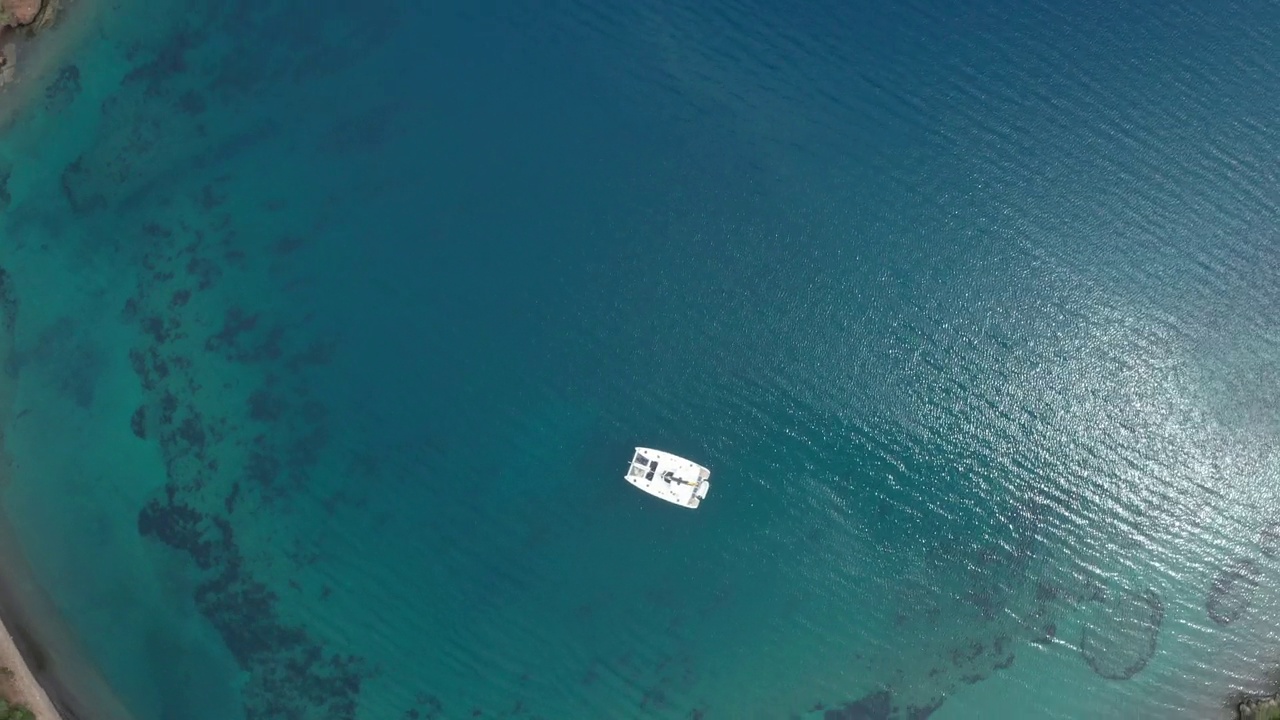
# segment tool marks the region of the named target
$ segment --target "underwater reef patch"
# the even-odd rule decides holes
[[[1254,561],[1244,558],[1237,558],[1215,575],[1205,603],[1205,608],[1209,618],[1219,625],[1225,626],[1239,618],[1249,606],[1251,592],[1260,585],[1261,576],[1260,569]]]
[[[1164,605],[1160,596],[1154,589],[1139,594],[1128,590],[1103,594],[1091,600],[1094,611],[1082,634],[1080,649],[1090,668],[1100,677],[1116,680],[1128,680],[1140,673],[1154,656],[1164,617]]]
[[[0,267],[0,327],[7,335],[12,336],[16,326],[19,305],[11,277],[5,268]]]
[[[136,328],[138,343],[127,356],[145,398],[127,418],[133,436],[159,445],[167,482],[137,513],[139,535],[187,555],[201,576],[193,597],[197,608],[216,630],[246,677],[241,699],[248,720],[322,720],[357,717],[361,689],[372,672],[365,661],[329,645],[309,629],[280,594],[300,589],[296,576],[278,580],[259,571],[264,558],[270,567],[298,569],[315,560],[298,537],[284,542],[289,551],[240,544],[237,537],[260,522],[264,505],[284,513],[328,446],[324,406],[310,398],[297,370],[326,360],[310,337],[295,338],[296,326],[255,321],[262,315],[198,297],[213,290],[228,268],[222,257],[226,245],[208,241],[222,217],[216,214],[205,223],[139,222],[139,243],[132,247],[142,272],[119,317]],[[65,322],[42,333],[29,357],[76,346]],[[256,379],[237,391],[233,383],[214,381],[219,372]],[[201,208],[202,190],[189,202]]]
[[[890,720],[893,709],[892,693],[887,690],[870,693],[857,700],[846,703],[838,707],[827,709],[823,714],[823,720]]]
[[[190,555],[198,566],[212,575],[196,588],[195,599],[200,612],[213,623],[236,661],[251,674],[246,690],[246,717],[252,720],[299,720],[315,718],[355,718],[362,681],[367,671],[358,657],[329,653],[301,627],[285,623],[278,614],[276,594],[248,574],[231,526],[225,519],[202,512],[176,498],[179,489],[168,484],[165,500],[153,499],[143,508],[138,521],[139,533]]]
[[[1280,523],[1271,523],[1264,528],[1260,533],[1258,542],[1261,552],[1266,558],[1273,559],[1280,555]]]
[[[6,362],[6,371],[12,375],[30,365],[45,375],[53,385],[82,409],[92,405],[96,387],[106,368],[106,353],[99,345],[81,335],[79,325],[68,317],[61,317],[39,332],[32,343],[23,347],[15,347]],[[12,335],[12,331],[7,329],[7,334]]]
[[[60,68],[58,72],[45,88],[44,97],[46,112],[51,115],[56,115],[66,110],[79,96],[81,92],[81,84],[80,71],[77,65],[69,64]]]

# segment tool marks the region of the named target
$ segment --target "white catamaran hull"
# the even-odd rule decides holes
[[[693,509],[698,507],[709,491],[710,470],[687,459],[659,450],[637,447],[625,477],[629,483],[649,494],[680,506]]]

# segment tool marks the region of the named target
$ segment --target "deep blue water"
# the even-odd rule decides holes
[[[1272,2],[1142,4],[637,2],[459,3],[151,0],[98,6],[84,0],[59,30],[74,50],[32,49],[49,67],[0,99],[25,105],[0,138],[9,199],[0,214],[0,266],[6,271],[5,508],[38,579],[90,660],[136,719],[742,718],[1217,717],[1233,692],[1261,690],[1280,655],[1277,615],[1280,397],[1280,251],[1275,98],[1280,97],[1280,7]],[[696,513],[661,504],[621,480],[633,445],[667,448],[711,467],[712,493]]]

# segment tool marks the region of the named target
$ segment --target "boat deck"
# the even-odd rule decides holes
[[[708,492],[710,471],[704,467],[684,458],[663,451],[637,447],[625,478],[628,482],[649,494],[675,504],[692,509],[697,507]]]

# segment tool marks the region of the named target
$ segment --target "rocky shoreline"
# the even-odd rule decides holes
[[[21,27],[33,24],[41,12],[43,4],[42,0],[2,0],[0,4],[0,27]]]
[[[1247,699],[1237,705],[1237,717],[1241,720],[1280,720],[1280,695],[1271,695],[1271,696]]]
[[[56,18],[61,0],[0,0],[0,87],[14,80],[18,59],[18,40],[22,34],[34,33],[51,25]]]

